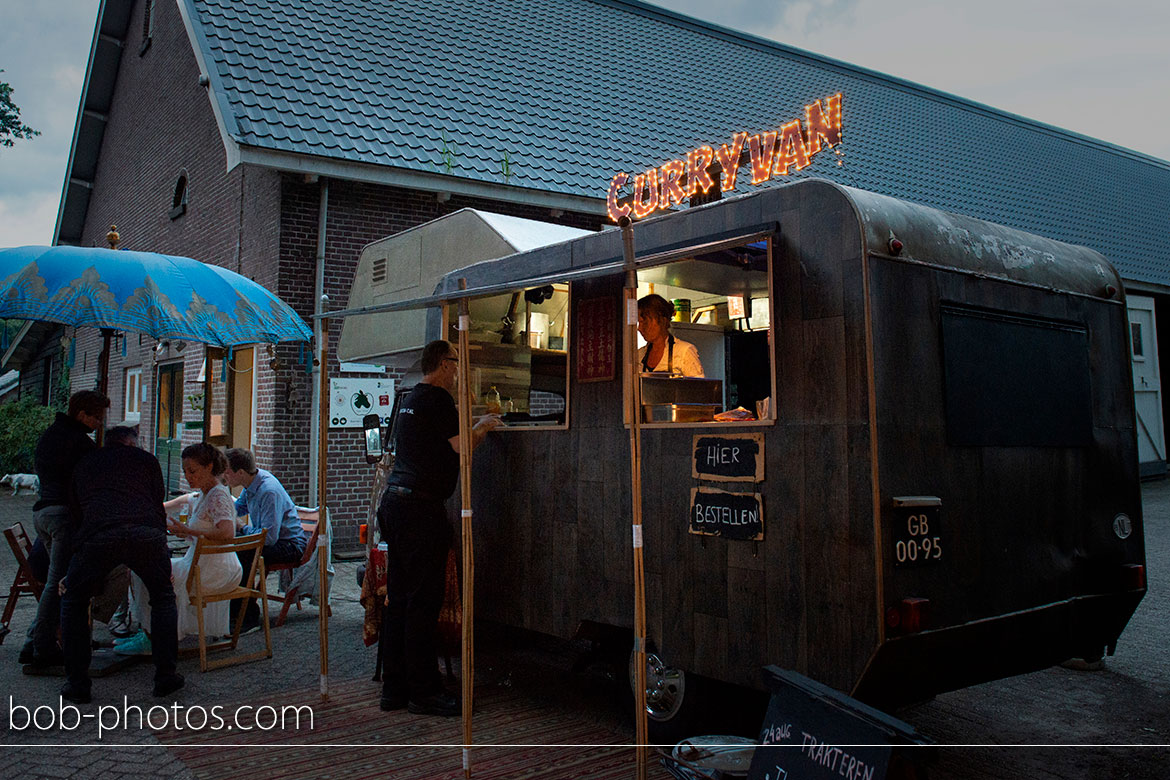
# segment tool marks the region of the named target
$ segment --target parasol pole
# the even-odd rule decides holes
[[[326,480],[329,394],[327,390],[329,322],[327,317],[322,317],[320,321],[319,364],[319,424],[318,447],[318,548],[317,552],[319,577],[318,598],[319,610],[320,680],[320,692],[322,700],[328,700],[328,628],[329,602],[327,590],[327,568],[331,550],[331,538],[327,503]],[[327,313],[329,306],[328,294],[321,295],[321,313]]]
[[[457,386],[460,442],[462,575],[462,690],[463,766],[464,778],[471,778],[470,750],[472,739],[472,719],[474,664],[473,600],[474,596],[474,557],[471,490],[472,447],[469,356],[468,352],[469,310],[467,299],[463,298],[459,303],[458,340],[459,381]],[[467,285],[465,277],[458,280],[459,290],[465,290]]]
[[[114,333],[113,329],[107,328],[101,328],[102,344],[102,348],[99,357],[98,365],[97,390],[104,395],[108,395],[109,362],[111,349],[111,343]]]
[[[634,652],[635,680],[636,780],[646,780],[648,732],[646,705],[646,640],[645,575],[643,557],[641,463],[641,398],[640,375],[637,353],[637,284],[632,223],[626,215],[619,222],[622,232],[624,257],[626,269],[625,302],[625,332],[623,342],[625,369],[623,373],[625,383],[624,394],[629,425],[631,464],[632,530],[634,596]]]
[[[115,331],[110,328],[101,328],[102,342],[102,347],[98,362],[98,374],[96,386],[98,391],[108,397],[109,363],[111,348],[111,341]],[[116,225],[110,224],[110,230],[105,237],[111,250],[117,250],[120,240]],[[96,431],[96,443],[100,448],[104,442],[105,425],[100,425]]]
[[[114,332],[111,328],[101,328],[102,347],[99,357],[98,364],[97,391],[108,397],[109,358],[110,360],[111,342]],[[97,446],[101,447],[104,443],[105,424],[98,427],[95,433]]]

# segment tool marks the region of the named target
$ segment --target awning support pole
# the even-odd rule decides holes
[[[470,750],[472,742],[472,714],[474,675],[474,555],[471,492],[472,464],[471,399],[468,337],[470,325],[468,300],[464,298],[459,303],[458,338],[458,359],[459,379],[457,388],[458,398],[461,487],[462,595],[462,682],[463,770],[465,779],[471,777]],[[459,278],[459,290],[466,290],[466,278]]]
[[[329,529],[326,484],[329,395],[327,391],[329,323],[327,316],[320,319],[318,348],[319,354],[318,374],[319,386],[317,472],[318,523],[318,546],[317,550],[319,577],[318,597],[319,609],[320,678],[320,693],[323,701],[328,699],[328,625],[329,607],[327,570],[331,549]],[[329,297],[323,294],[320,298],[320,312],[328,313]]]
[[[635,724],[636,728],[636,780],[646,780],[648,733],[646,706],[646,636],[645,577],[643,558],[641,459],[641,393],[639,364],[637,357],[637,282],[632,224],[627,216],[620,221],[626,270],[626,283],[624,293],[625,315],[625,331],[623,341],[625,369],[623,373],[625,383],[626,415],[629,422],[631,476],[634,609]]]

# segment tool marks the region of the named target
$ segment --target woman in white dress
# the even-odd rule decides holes
[[[178,614],[178,635],[180,639],[198,633],[198,616],[189,596],[195,586],[189,579],[197,538],[215,541],[234,540],[236,515],[233,497],[220,478],[228,464],[224,453],[206,442],[185,447],[181,455],[184,475],[189,485],[199,491],[167,502],[163,505],[169,512],[188,504],[188,520],[186,524],[168,519],[168,531],[176,535],[191,538],[191,544],[183,558],[172,560],[172,576]],[[227,592],[238,585],[242,577],[242,567],[237,554],[203,555],[199,563],[204,594]],[[115,652],[126,655],[150,653],[150,608],[142,583],[132,581],[132,612],[145,631],[115,644]],[[209,637],[229,634],[229,601],[209,603],[204,609],[204,630]]]

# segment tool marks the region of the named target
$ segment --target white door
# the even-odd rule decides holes
[[[1160,391],[1158,352],[1156,330],[1154,326],[1154,300],[1149,297],[1129,295],[1127,299],[1130,328],[1130,345],[1133,368],[1135,404],[1140,463],[1163,464],[1166,459],[1165,440],[1163,430]]]

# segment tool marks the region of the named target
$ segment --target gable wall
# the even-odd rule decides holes
[[[141,58],[142,3],[138,3],[131,18],[81,243],[103,247],[110,224],[117,224],[125,248],[184,255],[219,264],[251,278],[276,293],[311,323],[321,182],[244,164],[227,172],[227,157],[206,89],[198,84],[199,69],[176,6],[156,2],[151,46]],[[345,308],[360,251],[368,243],[466,207],[591,229],[600,228],[600,216],[567,213],[553,218],[545,208],[454,196],[441,204],[433,193],[330,179],[327,223],[326,288],[333,309]],[[308,473],[312,388],[306,365],[312,356],[307,345],[285,344],[274,349],[280,364],[274,371],[265,346],[257,349],[254,448],[260,466],[271,470],[286,486],[294,501],[307,505],[312,475]],[[154,394],[158,362],[184,362],[184,397],[204,392],[198,378],[205,350],[191,343],[181,353],[172,348],[155,356],[155,340],[130,333],[122,356],[122,340],[114,341],[110,364],[111,424],[122,421],[124,371],[141,365],[148,393],[139,421],[144,446],[154,449]],[[342,549],[357,545],[357,525],[366,521],[372,468],[365,463],[359,431],[336,429],[330,431],[328,487],[337,543]],[[73,391],[95,387],[101,338],[97,329],[78,330],[72,378]],[[189,178],[187,213],[173,221],[169,216],[175,180],[184,169]],[[187,422],[203,418],[184,398],[182,415]],[[203,430],[185,431],[183,445],[202,440]],[[340,322],[332,323],[330,346],[335,349],[340,335]],[[340,364],[331,356],[329,374],[337,377]],[[218,360],[207,369],[221,371]]]
[[[144,3],[134,3],[100,154],[81,243],[87,246],[107,246],[105,236],[112,223],[117,225],[122,248],[188,256],[227,267],[268,286],[276,283],[279,221],[274,218],[279,206],[278,177],[270,171],[242,166],[227,172],[227,156],[206,88],[198,83],[200,71],[175,3],[155,3],[150,46],[140,57]],[[121,340],[114,341],[110,363],[108,393],[112,401],[108,424],[123,420],[125,368],[141,366],[149,398],[141,404],[140,430],[144,447],[154,449],[156,362],[184,362],[185,396],[204,392],[198,376],[205,350],[196,343],[156,355],[154,339],[130,333],[123,348]],[[101,337],[97,329],[79,329],[71,378],[74,391],[96,386]],[[173,220],[170,215],[176,179],[183,172],[188,178],[186,213]],[[201,419],[201,415],[184,399],[184,420]],[[201,440],[202,430],[191,430],[184,437],[184,445]]]
[[[589,229],[599,229],[601,222],[598,216],[567,213],[555,218],[544,208],[454,196],[441,204],[432,193],[339,180],[329,180],[325,290],[333,309],[345,309],[361,249],[367,244],[464,208],[473,208]],[[308,495],[310,481],[317,477],[308,473],[312,387],[299,346],[288,345],[277,348],[286,366],[272,379],[272,424],[258,426],[268,430],[272,448],[275,468],[293,497]],[[280,255],[282,262],[278,295],[307,317],[312,311],[321,183],[305,181],[301,176],[283,175],[281,188]],[[361,430],[336,428],[329,431],[327,488],[336,541],[341,550],[358,544],[358,524],[366,522],[374,468],[365,462]],[[341,322],[333,321],[330,328],[330,378],[339,376],[340,366],[332,352],[340,340]]]

